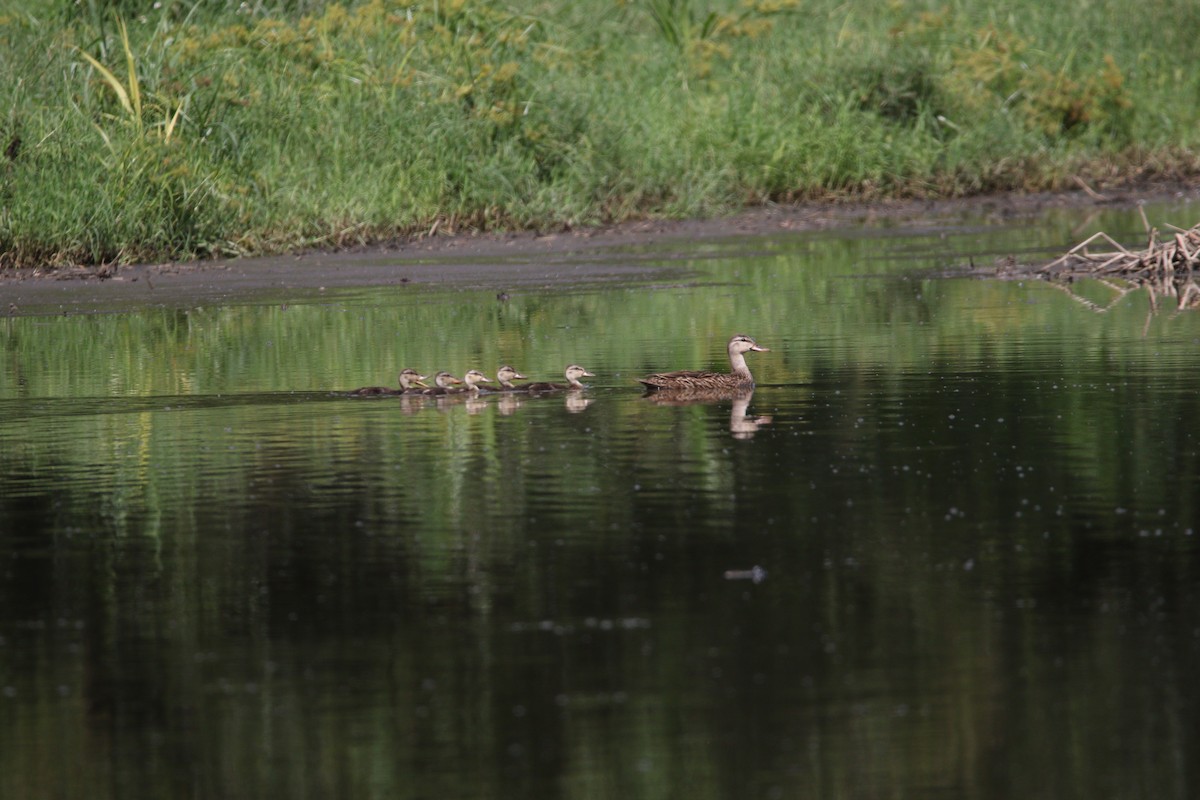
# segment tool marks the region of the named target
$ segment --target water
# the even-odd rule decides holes
[[[1200,442],[1200,314],[1149,313],[1144,294],[1127,295],[1102,315],[1048,285],[935,277],[944,266],[1053,252],[1096,230],[1137,232],[1137,214],[1113,211],[1093,221],[1068,213],[1002,223],[944,219],[930,231],[895,227],[584,252],[577,260],[652,267],[622,280],[555,282],[457,288],[402,286],[62,316],[35,313],[5,319],[0,387],[0,797],[1054,797],[1187,798],[1197,791],[1194,673],[1200,665]],[[442,403],[344,397],[330,390],[392,382],[400,367],[488,371],[506,362],[543,381],[577,361],[598,375],[585,394]],[[721,366],[724,339],[743,330],[772,350],[748,356],[760,385],[748,401],[656,406],[640,395],[634,377],[667,369]],[[1188,224],[1194,207],[1151,209],[1151,217]],[[1098,303],[1107,289],[1079,287]]]

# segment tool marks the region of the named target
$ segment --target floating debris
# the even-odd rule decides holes
[[[1161,240],[1157,228],[1151,227],[1142,209],[1142,218],[1148,235],[1148,244],[1144,250],[1130,250],[1103,232],[1098,232],[1047,264],[1033,269],[1032,274],[1061,288],[1079,302],[1098,312],[1106,311],[1121,298],[1133,291],[1143,288],[1147,290],[1152,310],[1157,310],[1158,298],[1170,298],[1179,310],[1200,308],[1200,286],[1196,281],[1196,273],[1200,268],[1200,224],[1186,230],[1170,225],[1171,234]],[[1112,290],[1116,295],[1108,305],[1102,306],[1077,294],[1072,288],[1072,282],[1082,278],[1090,278]],[[1111,249],[1095,252],[1091,249],[1098,243]]]
[[[728,580],[749,580],[757,584],[763,582],[767,576],[767,571],[761,567],[756,565],[748,569],[738,570],[726,570],[723,577]]]
[[[600,618],[588,617],[581,621],[563,622],[552,620],[544,620],[512,623],[508,628],[509,632],[523,633],[527,632],[548,633],[559,635],[568,635],[578,633],[584,630],[621,631],[648,629],[652,626],[648,618],[633,617],[615,618]]]

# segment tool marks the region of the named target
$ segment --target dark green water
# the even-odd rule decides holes
[[[358,289],[313,300],[0,319],[0,797],[76,798],[718,798],[1192,798],[1199,792],[1196,673],[1200,667],[1200,313],[1149,315],[1144,294],[1129,295],[1101,315],[1048,285],[932,277],[937,267],[1059,250],[1098,229],[1139,237],[1136,213],[1112,213],[1087,221],[1067,213],[1002,224],[948,222],[931,234],[884,228],[662,247],[662,281],[522,289],[503,302],[488,290]],[[443,403],[337,397],[328,390],[391,382],[400,368],[492,371],[505,361],[544,381],[575,360],[598,375],[585,395]],[[772,349],[749,356],[760,385],[745,410],[728,401],[672,407],[643,400],[633,378],[649,371],[722,365],[724,339],[742,330]],[[1194,207],[1154,210],[1163,220],[1190,225]],[[587,253],[615,263],[656,253]],[[762,581],[726,577],[759,566]],[[1099,302],[1107,289],[1080,287]]]

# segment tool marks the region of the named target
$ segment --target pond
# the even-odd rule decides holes
[[[0,324],[0,796],[117,798],[1038,797],[1185,798],[1195,796],[1200,652],[1200,313],[1150,312],[1144,293],[1129,293],[1102,313],[1047,283],[944,277],[946,267],[1051,256],[1100,228],[1134,243],[1142,237],[1137,211],[1117,209],[992,220],[964,217],[823,231],[577,249],[547,273],[584,262],[612,266],[583,278],[521,280],[519,263],[501,285],[410,283],[61,313],[27,306]],[[595,373],[586,392],[437,398],[347,396],[345,389],[393,383],[400,368],[493,371],[508,362],[534,380],[557,380],[572,361]],[[758,386],[750,397],[659,404],[642,395],[637,376],[677,368],[725,368],[724,341],[740,331],[771,350],[748,355]],[[1148,207],[1151,219],[1190,224],[1194,206]],[[1105,306],[1109,289],[1082,284],[1077,294]]]

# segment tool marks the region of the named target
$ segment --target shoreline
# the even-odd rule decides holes
[[[616,247],[827,230],[884,222],[935,227],[946,217],[972,214],[998,220],[1019,218],[1058,208],[1130,209],[1141,202],[1199,201],[1200,185],[1172,182],[1119,187],[1099,193],[1088,190],[1027,194],[1007,193],[935,200],[900,200],[831,204],[811,203],[754,207],[723,217],[678,220],[656,219],[550,232],[539,231],[443,233],[348,249],[314,250],[286,255],[44,271],[10,270],[0,273],[0,315],[17,316],[48,313],[93,313],[128,304],[183,306],[253,299],[252,295],[303,297],[320,296],[326,289],[402,285],[417,287],[449,286],[490,288],[524,284],[561,285],[644,276],[659,269],[632,258],[615,264],[613,258],[564,263],[563,255]],[[1194,220],[1178,220],[1177,224],[1194,224]]]

